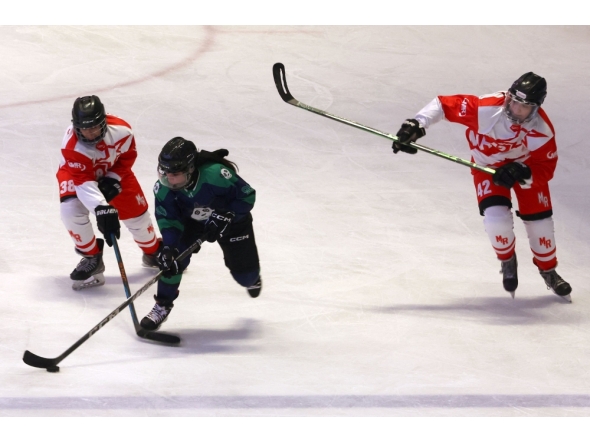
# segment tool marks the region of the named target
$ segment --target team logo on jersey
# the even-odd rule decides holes
[[[558,155],[556,151],[552,151],[554,152],[550,152],[547,154],[547,158],[550,159],[554,159],[558,157]]]
[[[213,211],[213,209],[206,207],[195,207],[192,214],[191,213],[191,218],[192,218],[198,221],[202,221],[207,220]]]
[[[153,190],[154,194],[157,194],[160,188],[160,183],[158,180],[154,185]]]
[[[464,118],[467,114],[467,108],[468,102],[467,98],[464,98],[462,102],[460,107],[460,111],[459,115]]]
[[[255,191],[254,190],[254,189],[248,185],[247,185],[243,187],[242,186],[241,192],[246,195],[250,194]]]
[[[220,172],[222,176],[226,179],[230,179],[232,176],[232,175],[228,169],[222,168]]]
[[[80,169],[81,171],[85,171],[86,167],[82,164],[78,162],[72,162],[68,161],[68,166],[71,168]]]

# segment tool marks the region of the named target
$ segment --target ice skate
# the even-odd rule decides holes
[[[157,301],[156,297],[153,298],[156,299],[156,303],[150,312],[141,320],[140,324],[143,329],[150,331],[155,331],[159,329],[162,323],[166,321],[174,305],[171,302],[167,305],[160,305]]]
[[[157,255],[155,254],[150,255],[145,253],[144,253],[142,257],[142,265],[143,267],[148,268],[159,269],[158,263],[157,260]]]
[[[261,292],[262,285],[261,281],[261,277],[259,277],[257,281],[251,286],[247,287],[248,295],[249,293],[250,297],[255,298],[259,296]]]
[[[512,298],[516,297],[515,296],[515,291],[518,286],[517,263],[516,253],[509,259],[501,262],[501,268],[500,272],[503,276],[503,285],[505,290],[511,294]]]
[[[569,283],[566,282],[555,270],[555,268],[546,271],[540,270],[539,271],[545,282],[548,288],[555,294],[561,297],[565,300],[570,303],[572,302],[571,297],[571,293],[572,289]]]
[[[70,278],[74,281],[71,287],[75,290],[79,290],[91,287],[104,285],[105,281],[103,273],[105,270],[103,259],[103,255],[104,239],[97,239],[97,242],[100,252],[94,255],[83,254],[80,250],[76,249],[76,253],[82,256],[82,258],[70,275]]]
[[[158,249],[152,254],[148,254],[144,252],[142,256],[142,266],[146,268],[150,268],[159,269],[159,266],[157,258],[158,258],[158,254],[162,247],[161,239],[159,237],[158,240]]]

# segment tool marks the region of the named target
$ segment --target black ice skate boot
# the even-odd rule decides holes
[[[247,287],[248,295],[249,293],[250,297],[255,298],[259,296],[260,295],[262,286],[261,277],[259,276],[258,280],[251,286]]]
[[[501,268],[500,273],[503,274],[503,283],[504,289],[510,293],[513,299],[515,296],[515,291],[518,287],[517,262],[516,252],[510,259],[501,262]]]
[[[159,269],[158,263],[157,260],[157,254],[153,254],[151,255],[144,253],[143,252],[142,261],[142,266],[146,268],[152,268]]]
[[[74,281],[71,287],[75,290],[79,290],[96,286],[104,285],[105,281],[103,273],[105,270],[103,259],[103,255],[104,239],[97,239],[97,242],[100,252],[94,255],[89,255],[82,252],[76,248],[75,252],[83,257],[70,275],[70,278]]]
[[[546,271],[540,270],[539,271],[544,280],[546,284],[548,289],[552,290],[553,293],[561,297],[568,302],[572,303],[571,297],[571,293],[572,289],[569,283],[566,282],[555,270],[554,268]]]
[[[162,301],[158,302],[158,299],[154,296],[156,303],[150,312],[141,320],[140,325],[143,329],[150,331],[155,331],[159,329],[162,323],[166,321],[168,316],[173,308],[174,304],[170,302],[165,303]],[[164,305],[160,305],[161,302]]]

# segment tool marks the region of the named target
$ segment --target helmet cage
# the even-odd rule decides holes
[[[158,161],[158,177],[160,182],[165,186],[171,189],[176,190],[185,188],[192,184],[193,180],[193,174],[195,170],[194,162],[196,157],[196,150],[187,154],[186,157],[174,159],[166,158],[170,154],[160,153]],[[184,180],[180,179],[180,174],[184,176]],[[173,183],[169,180],[172,179]]]
[[[506,94],[504,105],[503,109],[505,114],[509,120],[513,122],[518,124],[522,124],[530,121],[536,117],[540,106],[539,104],[534,102],[528,101],[524,98],[519,96],[526,96],[518,91],[512,92],[510,89]],[[531,108],[528,116],[522,119],[514,115],[511,110],[511,106],[513,102],[517,102],[523,105]]]
[[[73,126],[78,139],[86,143],[90,143],[92,144],[97,143],[103,139],[107,131],[106,118],[96,125],[87,128],[85,127],[79,127]],[[81,129],[87,129],[97,127],[95,126],[100,126],[100,135],[93,139],[89,139],[82,134]]]
[[[158,176],[160,183],[170,189],[177,190],[185,188],[192,183],[192,177],[195,170],[195,166],[191,164],[186,170],[180,171],[171,171],[167,168],[160,165],[158,167]],[[183,178],[178,177],[182,174]],[[170,182],[171,178],[174,183]]]

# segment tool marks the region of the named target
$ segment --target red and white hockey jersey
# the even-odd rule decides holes
[[[107,114],[106,118],[107,128],[104,139],[94,145],[81,142],[78,138],[72,126],[68,127],[62,143],[61,153],[62,157],[57,175],[60,186],[60,197],[75,193],[85,207],[92,211],[99,205],[108,205],[98,187],[97,181],[104,176],[112,177],[120,181],[127,175],[133,175],[132,168],[137,156],[133,131],[128,123],[118,117]]]
[[[553,176],[557,161],[557,150],[553,125],[542,108],[538,109],[538,115],[531,120],[520,125],[509,120],[503,111],[506,92],[498,92],[493,94],[481,96],[465,95],[439,96],[418,112],[415,118],[426,128],[443,119],[466,126],[466,136],[471,152],[472,161],[483,166],[497,167],[509,162],[518,161],[523,162],[531,168],[534,183],[547,183]]]

